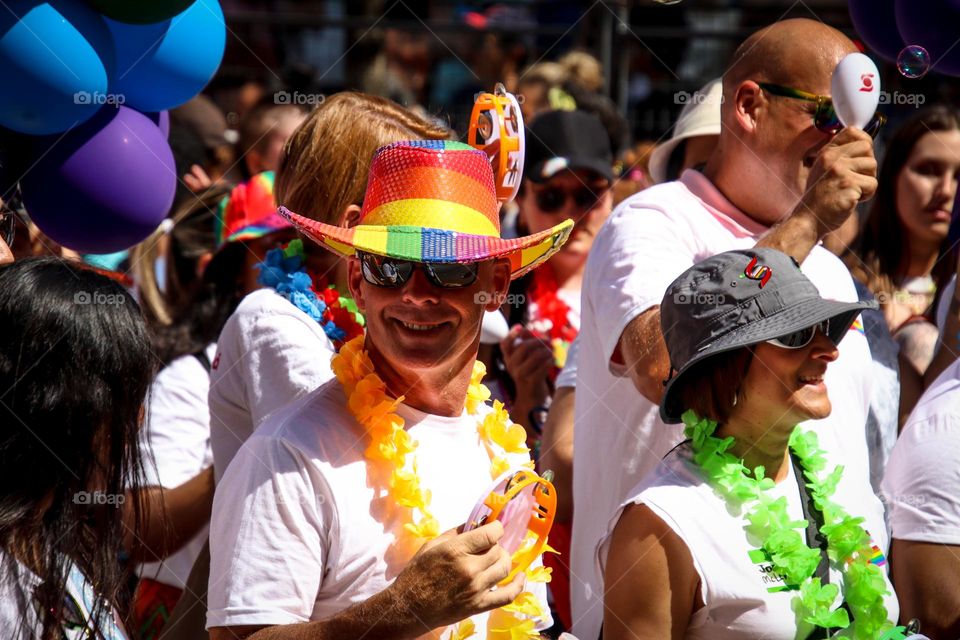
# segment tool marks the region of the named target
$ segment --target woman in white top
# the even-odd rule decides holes
[[[669,287],[661,304],[661,320],[673,370],[659,410],[665,423],[687,422],[688,440],[672,450],[626,500],[609,537],[605,576],[604,639],[759,639],[780,640],[832,637],[840,629],[842,637],[875,639],[892,629],[898,618],[898,603],[888,580],[884,552],[887,546],[881,503],[873,496],[867,477],[847,476],[819,447],[815,434],[797,423],[828,416],[832,408],[823,376],[838,354],[837,345],[866,304],[825,301],[792,258],[769,248],[721,253],[690,268]]]
[[[948,363],[925,375],[934,357],[938,334],[934,321],[934,311],[948,281],[955,272],[959,252],[954,238],[949,237],[953,206],[960,176],[960,111],[944,105],[934,105],[918,111],[890,136],[878,177],[878,188],[858,239],[843,257],[853,276],[866,285],[879,301],[891,334],[900,346],[900,425],[904,423],[922,391]]]

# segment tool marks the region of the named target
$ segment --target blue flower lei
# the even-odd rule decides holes
[[[317,295],[312,287],[313,283],[304,266],[304,257],[303,240],[294,238],[286,247],[272,249],[266,255],[264,261],[255,266],[261,271],[257,280],[260,285],[271,288],[315,321],[320,324],[328,338],[335,342],[344,342],[348,337],[347,332],[336,324],[333,319],[323,320],[328,307],[324,300]],[[356,319],[362,325],[362,316]]]

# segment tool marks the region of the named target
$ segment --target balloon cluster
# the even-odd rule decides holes
[[[226,41],[224,17],[218,0],[7,0],[0,22],[0,132],[0,193],[7,194],[18,179],[24,204],[32,220],[54,241],[83,253],[107,253],[128,247],[148,236],[166,216],[173,201],[177,180],[173,155],[166,138],[170,121],[166,111],[187,102],[204,88],[220,65]]]
[[[960,47],[955,47],[955,27],[960,21],[960,2],[952,0],[849,0],[849,12],[856,31],[866,44],[879,55],[892,62],[896,62],[902,74],[909,78],[921,77],[929,68],[945,75],[960,76]]]

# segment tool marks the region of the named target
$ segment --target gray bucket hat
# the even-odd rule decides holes
[[[710,357],[739,348],[756,344],[807,328],[829,319],[829,338],[837,345],[862,310],[878,308],[875,301],[843,302],[822,299],[815,285],[802,273],[797,262],[790,256],[770,248],[755,248],[717,254],[698,263],[683,273],[668,287],[660,307],[661,326],[670,357],[672,377],[666,382],[660,406],[660,417],[666,424],[679,423],[687,407],[679,406],[678,383],[692,366]]]

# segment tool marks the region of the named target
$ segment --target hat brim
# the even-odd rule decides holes
[[[543,175],[543,168],[550,160],[542,161],[531,167],[529,171],[525,177],[535,183],[540,184],[548,181],[560,173],[566,170],[570,171],[583,170],[592,171],[611,183],[614,179],[612,166],[612,162],[606,162],[600,159],[589,157],[574,157],[568,159],[564,165],[557,168],[557,170],[547,175]]]
[[[344,257],[351,257],[358,251],[409,261],[431,263],[468,263],[503,258],[510,260],[511,278],[518,278],[544,262],[557,252],[569,236],[574,225],[573,220],[566,220],[550,229],[524,237],[508,239],[409,225],[383,226],[362,224],[352,227],[343,227],[321,223],[292,212],[281,206],[277,212],[309,238],[323,247]]]
[[[682,414],[688,407],[679,406],[678,384],[692,367],[711,357],[743,347],[751,346],[819,323],[828,319],[832,320],[830,328],[830,338],[836,345],[843,339],[862,310],[878,308],[875,301],[845,302],[820,299],[798,305],[766,318],[744,325],[725,334],[703,348],[683,366],[666,384],[659,408],[661,420],[667,424],[680,423]]]
[[[683,142],[690,138],[704,136],[718,136],[720,132],[719,125],[708,124],[691,129],[673,137],[658,145],[650,155],[648,163],[648,173],[656,184],[665,183],[668,162],[673,151]]]

